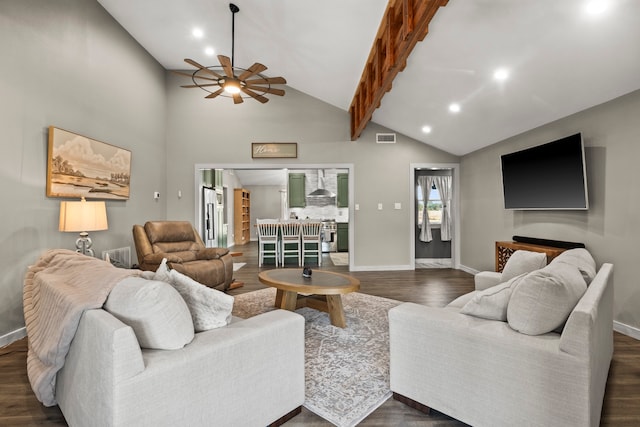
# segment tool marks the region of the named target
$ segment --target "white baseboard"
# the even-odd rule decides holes
[[[18,340],[23,338],[27,336],[26,330],[26,326],[16,330],[12,332],[6,334],[0,337],[0,348],[10,344]]]
[[[459,269],[473,275],[479,273],[479,270],[474,269],[461,264],[457,267],[459,267]]]
[[[640,329],[614,320],[613,325],[613,330],[633,338],[640,341]]]

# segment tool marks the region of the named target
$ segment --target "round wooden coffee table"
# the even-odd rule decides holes
[[[292,311],[302,307],[308,307],[329,313],[331,324],[338,327],[344,328],[346,324],[341,295],[359,290],[360,286],[359,280],[349,275],[326,271],[313,270],[311,279],[302,276],[302,269],[294,269],[284,268],[261,271],[258,276],[261,283],[277,289],[275,304],[276,307]]]

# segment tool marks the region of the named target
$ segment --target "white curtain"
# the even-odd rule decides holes
[[[418,182],[422,195],[423,204],[422,219],[421,231],[419,237],[420,241],[427,242],[432,241],[432,237],[428,215],[427,208],[431,188],[434,182],[434,176],[418,176]]]
[[[433,176],[435,186],[439,193],[442,201],[441,235],[441,241],[451,241],[451,213],[450,209],[451,199],[451,184],[452,180],[451,176]]]

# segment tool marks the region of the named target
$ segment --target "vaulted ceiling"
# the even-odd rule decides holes
[[[447,5],[439,9],[431,23],[427,37],[415,46],[403,71],[399,73],[372,117],[372,121],[425,143],[457,155],[463,155],[509,137],[609,100],[640,88],[640,0],[599,0],[599,13],[591,0],[449,0]],[[297,0],[233,0],[240,9],[235,21],[235,64],[245,68],[256,62],[267,65],[266,76],[285,76],[288,86],[348,111],[387,4],[387,0],[326,0],[313,2]],[[216,54],[231,56],[231,14],[228,0],[190,0],[158,2],[154,0],[97,0],[166,70],[189,69],[183,58],[191,58],[205,65],[217,65]],[[503,69],[508,76],[501,81],[493,77],[497,69]],[[191,32],[197,26],[204,35],[197,39]],[[455,102],[461,111],[455,113],[448,109]],[[212,57],[205,53],[206,46],[215,49]],[[243,108],[231,103],[228,108]]]

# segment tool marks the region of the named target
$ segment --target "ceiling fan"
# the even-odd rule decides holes
[[[192,78],[193,84],[180,86],[184,88],[199,88],[209,93],[205,98],[214,98],[218,96],[232,97],[235,104],[243,103],[243,98],[251,97],[262,103],[266,103],[269,99],[264,94],[270,94],[282,96],[286,93],[283,89],[273,88],[271,85],[286,84],[286,80],[282,77],[267,77],[261,74],[267,67],[259,63],[255,63],[247,69],[236,67],[234,61],[235,15],[240,9],[234,4],[230,2],[229,7],[232,14],[232,53],[231,58],[223,55],[217,55],[220,65],[206,67],[191,59],[185,58],[185,62],[197,68],[192,74],[176,71],[174,73]]]

